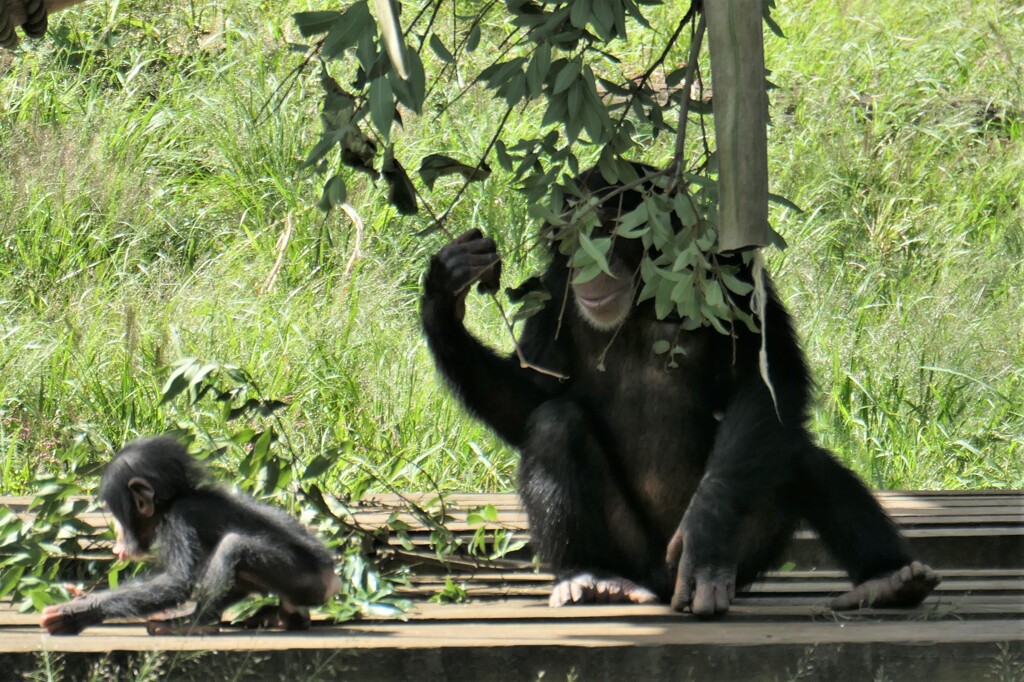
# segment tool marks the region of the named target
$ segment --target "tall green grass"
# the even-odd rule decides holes
[[[323,6],[312,2],[93,0],[55,17],[52,38],[0,57],[0,492],[27,493],[38,474],[61,469],[61,452],[79,438],[102,450],[204,414],[158,401],[171,362],[184,355],[236,364],[249,371],[266,394],[290,401],[283,415],[292,441],[311,456],[344,443],[348,454],[329,475],[334,482],[349,481],[373,471],[378,483],[413,489],[509,490],[514,484],[515,454],[467,417],[438,381],[417,327],[419,275],[445,237],[415,235],[427,223],[398,217],[383,201],[384,189],[361,177],[349,189],[366,227],[360,241],[344,215],[323,216],[313,207],[321,181],[296,170],[318,133],[316,72],[290,77],[302,58],[285,48],[296,36],[289,13]],[[792,246],[771,256],[779,288],[795,315],[821,389],[815,427],[822,440],[874,484],[886,488],[1024,487],[1024,75],[1024,14],[1011,1],[959,6],[946,0],[921,8],[893,1],[818,2],[781,5],[778,18],[790,39],[766,39],[774,90],[770,144],[772,189],[804,207],[805,214],[778,212],[773,221]],[[537,267],[522,203],[500,173],[471,189],[455,211],[454,229],[485,228],[512,254],[506,278],[511,284]],[[442,115],[428,112],[399,136],[404,149],[478,155],[502,112],[481,93],[471,93]],[[497,311],[482,297],[471,301],[470,323],[489,343],[509,348]],[[454,193],[447,184],[430,200],[442,208]],[[642,42],[635,47],[639,71],[651,52]]]

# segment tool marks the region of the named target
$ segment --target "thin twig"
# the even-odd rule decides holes
[[[564,380],[569,378],[568,376],[554,371],[543,368],[528,361],[523,354],[518,340],[515,335],[513,326],[496,295],[492,294],[492,298],[500,313],[505,323],[507,329],[514,342],[515,352],[521,368],[532,370],[544,375],[553,377],[560,380]]]
[[[278,239],[275,248],[277,252],[275,261],[267,278],[261,288],[260,293],[268,293],[276,281],[283,263],[283,259],[289,243],[293,230],[293,224],[291,212],[285,216],[285,230]]]
[[[355,240],[355,244],[344,271],[343,278],[347,280],[350,276],[355,263],[362,257],[361,246],[364,230],[364,223],[353,206],[346,201],[339,206],[348,216],[353,223],[356,233]]]
[[[603,366],[608,353],[625,323],[620,323],[615,329],[610,339],[603,349],[598,357],[598,364]],[[632,276],[632,287],[631,292],[634,296],[641,279],[641,266],[638,265]]]
[[[694,7],[692,4],[691,7],[679,23],[660,55],[648,68],[642,75],[635,90],[633,90],[616,124],[616,129],[621,127],[639,93],[646,87],[657,68],[663,64],[672,48],[678,39],[685,25],[691,21],[694,11]]]
[[[691,47],[682,89],[683,95],[680,110],[680,114],[673,162],[670,166],[673,170],[675,184],[679,187],[683,172],[683,157],[685,149],[686,132],[688,121],[689,106],[691,99],[691,92],[702,42],[706,27],[706,19],[702,11],[691,42]]]

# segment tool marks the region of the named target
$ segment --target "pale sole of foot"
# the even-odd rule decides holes
[[[829,606],[834,610],[848,610],[862,608],[910,608],[921,603],[941,581],[941,577],[929,567],[915,560],[914,562],[887,576],[866,581],[857,586],[852,590],[836,598]]]
[[[556,607],[585,604],[629,603],[640,604],[658,603],[658,597],[651,591],[626,578],[599,578],[591,574],[583,573],[559,582],[554,586],[549,599],[549,606]]]

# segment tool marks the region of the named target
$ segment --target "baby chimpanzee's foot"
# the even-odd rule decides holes
[[[658,603],[658,597],[650,590],[639,585],[628,579],[617,577],[598,577],[589,573],[581,573],[556,582],[549,599],[549,606],[554,607],[577,604],[600,603],[630,603],[643,604]]]
[[[917,561],[915,561],[887,576],[865,581],[850,591],[833,600],[830,606],[835,610],[847,610],[867,607],[878,608],[906,608],[915,606],[925,599],[941,581],[941,577],[929,567]]]
[[[304,630],[309,629],[311,623],[308,611],[301,609],[288,609],[283,606],[271,605],[265,605],[254,614],[242,622],[243,627],[250,629],[264,629],[268,628],[288,630]]]

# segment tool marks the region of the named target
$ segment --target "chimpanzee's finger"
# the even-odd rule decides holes
[[[690,605],[694,584],[694,580],[687,569],[685,560],[680,565],[676,575],[676,581],[673,594],[671,601],[671,607],[677,611],[683,611]]]
[[[666,563],[673,572],[676,569],[683,553],[683,537],[681,529],[677,529],[668,544],[666,552]]]
[[[486,270],[479,280],[478,291],[487,294],[495,294],[499,291],[502,267],[501,260],[495,260],[491,266]]]

